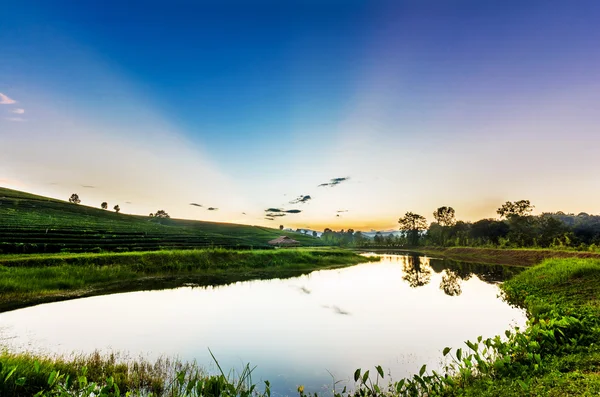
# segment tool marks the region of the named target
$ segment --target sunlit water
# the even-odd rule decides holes
[[[498,284],[514,270],[497,266],[469,265],[404,255],[381,255],[381,262],[364,264],[338,270],[323,270],[296,278],[250,281],[215,287],[184,287],[175,289],[114,294],[42,305],[0,314],[0,341],[17,351],[28,350],[56,353],[121,351],[135,358],[141,355],[151,359],[164,355],[197,362],[211,371],[215,369],[208,348],[212,350],[222,367],[240,369],[248,362],[257,367],[253,373],[253,381],[270,380],[275,394],[295,395],[297,386],[303,383],[308,391],[331,390],[332,379],[348,381],[356,368],[370,369],[379,364],[396,379],[416,373],[423,363],[432,369],[441,367],[442,349],[447,346],[464,347],[464,340],[497,335],[516,325],[523,326],[526,320],[523,311],[511,307],[499,298]]]

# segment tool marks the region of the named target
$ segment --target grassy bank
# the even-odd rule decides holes
[[[444,258],[468,262],[522,266],[532,266],[538,264],[547,259],[554,258],[579,258],[600,259],[600,253],[592,252],[567,251],[544,249],[501,249],[487,248],[465,247],[450,247],[446,248],[434,247],[416,247],[403,249],[405,251],[415,252],[434,257]]]
[[[521,396],[525,395],[548,396],[596,396],[600,394],[600,283],[600,259],[546,259],[542,264],[527,270],[504,284],[503,288],[508,300],[527,309],[530,319],[528,328],[522,332],[512,336],[500,359],[506,360],[505,371],[492,370],[473,376],[465,390],[457,395],[478,396]],[[494,359],[492,366],[499,361]]]
[[[256,250],[252,251],[217,249],[124,253],[0,256],[0,312],[34,304],[121,291],[171,287],[193,282],[201,285],[220,284],[255,278],[289,277],[320,269],[350,265],[373,260],[345,250],[324,248],[320,249],[300,249]]]

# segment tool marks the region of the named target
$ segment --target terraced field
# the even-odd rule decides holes
[[[0,253],[86,252],[107,251],[143,251],[163,249],[177,249],[211,247],[252,248],[269,248],[267,242],[281,235],[288,235],[306,246],[319,246],[324,244],[319,239],[297,233],[288,233],[273,229],[255,226],[174,219],[163,219],[132,215],[121,214],[4,188],[0,188]]]

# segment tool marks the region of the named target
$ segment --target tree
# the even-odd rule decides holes
[[[534,206],[532,206],[529,200],[522,200],[513,202],[508,201],[500,207],[497,211],[501,218],[504,217],[508,219],[511,216],[526,216],[530,214],[533,210]]]
[[[155,218],[170,218],[170,215],[166,212],[163,210],[158,210],[154,215]]]
[[[108,206],[107,202],[102,202],[101,204],[101,208],[105,210],[109,207]]]
[[[116,205],[112,208],[116,211],[115,212],[119,213],[120,212],[120,208],[119,205]]]
[[[384,240],[384,239],[380,232],[377,232],[374,237],[373,239],[375,244],[378,245],[382,244]]]
[[[536,245],[536,241],[539,237],[538,224],[538,218],[533,216],[523,216],[514,214],[510,214],[508,220],[509,230],[507,237],[511,245],[518,247],[524,247]]]
[[[489,244],[498,245],[501,238],[506,238],[510,228],[506,222],[493,219],[483,219],[476,222],[472,225],[469,233],[474,242],[481,244]]]
[[[411,212],[407,212],[404,217],[399,218],[400,230],[405,232],[407,234],[408,240],[411,245],[418,245],[418,241],[420,236],[421,231],[426,230],[427,226],[426,218],[420,215]]]
[[[313,237],[317,237],[318,235],[319,234],[315,231],[313,231],[312,234]]]
[[[432,222],[429,227],[427,234],[427,244],[437,245],[441,246],[445,245],[447,239],[446,238],[447,233],[446,232],[446,228],[442,226],[436,222]]]
[[[553,216],[549,214],[543,214],[539,217],[538,224],[538,231],[537,242],[540,246],[544,247],[548,247],[552,245],[556,241],[557,241],[567,233],[569,232],[568,228],[563,222]]]
[[[155,214],[151,213],[150,212],[149,217],[153,218],[151,217],[154,217],[154,215]]]
[[[71,203],[78,204],[81,202],[78,195],[74,193],[74,195],[73,193],[69,199],[70,204]]]
[[[455,216],[455,210],[451,207],[444,206],[439,208],[433,212],[433,216],[438,224],[443,227],[450,226],[454,225],[456,223]]]
[[[283,230],[284,226],[282,225],[280,225],[279,228],[281,230]]]

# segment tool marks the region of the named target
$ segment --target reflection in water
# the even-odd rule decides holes
[[[441,281],[439,287],[447,296],[458,296],[462,294],[461,282],[469,280],[474,274],[481,280],[490,284],[496,284],[508,279],[522,271],[523,268],[497,265],[490,265],[467,263],[450,260],[444,260],[420,256],[412,253],[411,254],[397,255],[382,254],[382,260],[393,262],[399,262],[402,266],[403,272],[402,279],[412,288],[422,287],[428,284],[431,280],[433,271],[437,274],[442,274]]]
[[[440,285],[440,289],[442,289],[446,295],[453,296],[457,296],[461,295],[462,291],[460,283],[460,278],[458,274],[454,271],[449,269],[445,269],[442,278]]]
[[[188,286],[174,289],[114,294],[41,305],[0,314],[0,343],[14,350],[31,350],[48,353],[92,352],[97,349],[104,353],[123,352],[134,358],[140,355],[153,359],[164,356],[196,361],[212,373],[218,372],[207,349],[212,349],[224,369],[240,368],[248,362],[257,366],[252,379],[271,381],[273,396],[296,395],[298,385],[303,384],[307,391],[327,393],[331,390],[331,374],[343,382],[337,386],[353,385],[351,376],[357,368],[372,368],[379,364],[396,379],[417,373],[424,363],[428,369],[440,369],[441,350],[446,346],[461,347],[467,339],[498,336],[513,325],[524,325],[526,318],[523,312],[498,299],[498,283],[515,272],[515,268],[466,264],[408,255],[381,255],[381,261],[332,270],[326,270],[288,279],[256,280],[220,286],[201,286],[197,280],[186,280]],[[111,321],[98,321],[109,313]]]
[[[414,288],[423,286],[429,283],[431,279],[432,269],[429,263],[429,258],[423,258],[416,256],[405,256],[405,261],[403,264],[403,270],[404,274],[402,279],[408,283],[410,287]]]

